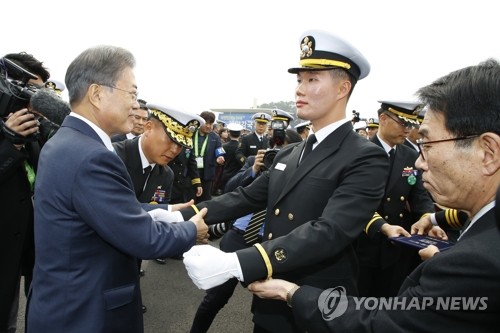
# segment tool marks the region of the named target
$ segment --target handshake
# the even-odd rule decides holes
[[[148,211],[148,213],[154,221],[167,223],[184,222],[184,219],[182,215],[179,211],[180,209],[189,207],[194,205],[194,199],[189,202],[180,204],[171,205],[171,212],[165,209],[159,208]],[[197,231],[196,244],[207,244],[209,236],[208,231],[208,227],[204,221],[204,217],[207,212],[207,208],[203,208],[190,218],[189,221],[195,224]]]

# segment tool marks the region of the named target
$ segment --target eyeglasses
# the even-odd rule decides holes
[[[438,143],[454,141],[458,141],[470,139],[475,138],[479,136],[479,134],[475,135],[472,135],[453,138],[440,140],[423,142],[423,139],[417,139],[416,143],[419,149],[419,153],[422,158],[425,162],[426,159],[425,156],[426,152],[429,147],[429,145]]]
[[[115,86],[103,84],[100,84],[100,85],[108,87],[114,89],[124,92],[125,92],[131,95],[132,97],[133,102],[137,102],[138,98],[138,93],[122,89]]]
[[[411,129],[417,127],[417,125],[409,123],[403,122],[401,122],[397,120],[386,114],[387,117],[391,119],[399,125],[405,129]]]

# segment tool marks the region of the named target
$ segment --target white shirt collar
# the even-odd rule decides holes
[[[153,169],[156,164],[154,163],[150,164],[145,155],[142,149],[142,143],[141,145],[142,140],[142,136],[139,136],[138,143],[138,147],[141,160],[142,167],[143,171],[146,167],[151,166]]]
[[[71,112],[70,115],[71,116],[75,117],[83,121],[89,125],[96,133],[100,138],[108,150],[114,152],[114,149],[112,145],[110,137],[100,128],[88,119],[74,112]]]
[[[397,145],[395,145],[392,147],[387,144],[377,133],[376,135],[379,141],[381,142],[382,146],[386,152],[388,155],[391,149],[397,150],[396,149]]]
[[[320,130],[314,133],[317,141],[316,142],[313,146],[313,149],[323,141],[327,136],[347,122],[351,120],[349,119],[343,119],[336,122],[330,124],[324,127]],[[309,132],[312,134],[312,131]]]

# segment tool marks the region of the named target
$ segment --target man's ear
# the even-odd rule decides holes
[[[350,81],[348,80],[342,80],[342,81],[339,85],[339,99],[343,98],[348,96],[352,88],[352,85]]]
[[[89,100],[91,104],[99,108],[98,106],[99,106],[101,102],[101,98],[100,94],[102,93],[102,89],[100,85],[96,84],[91,84],[88,89],[87,94]]]
[[[487,175],[492,175],[497,172],[500,168],[500,136],[496,134],[491,132],[487,132],[480,136],[480,145],[484,154],[483,161],[483,167]]]

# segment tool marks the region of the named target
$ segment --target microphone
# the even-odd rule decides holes
[[[60,98],[55,92],[50,89],[44,88],[37,90],[32,96],[30,101],[31,109],[40,113],[50,120],[52,122],[60,126],[65,118],[71,111],[69,104]]]

